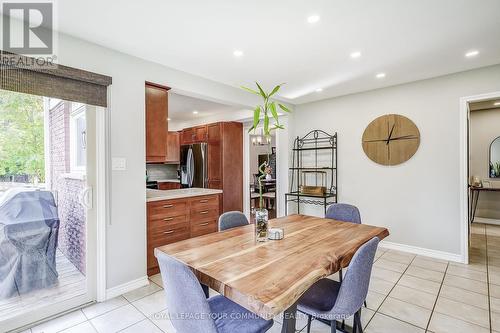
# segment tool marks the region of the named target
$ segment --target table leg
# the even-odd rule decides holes
[[[206,285],[200,282],[200,284],[205,295],[208,300],[209,297],[209,287]]]
[[[284,311],[283,316],[283,323],[281,333],[295,333],[296,325],[297,304],[298,303],[295,303],[286,310]]]
[[[476,199],[473,210],[471,222],[471,224],[474,220],[475,216],[478,203],[480,192],[481,191],[477,191]]]

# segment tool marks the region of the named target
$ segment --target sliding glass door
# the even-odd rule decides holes
[[[54,315],[95,300],[96,224],[96,198],[93,191],[96,181],[96,107],[74,102],[0,90],[0,331],[4,332]]]

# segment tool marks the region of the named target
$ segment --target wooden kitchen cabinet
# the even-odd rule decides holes
[[[158,189],[161,190],[165,190],[180,189],[181,187],[180,183],[176,182],[158,182]]]
[[[201,125],[203,126],[199,126],[191,128],[187,128],[182,130],[181,139],[181,144],[184,145],[196,143],[207,142],[207,126],[205,125]]]
[[[146,124],[146,163],[164,163],[167,159],[167,155],[168,107],[168,91],[170,88],[150,83],[146,83],[145,88],[145,102]]]
[[[194,128],[186,128],[188,129],[183,129],[181,133],[181,145],[185,145],[194,143],[195,137],[195,133]]]
[[[207,126],[197,126],[199,127],[195,127],[194,132],[195,136],[195,140],[194,141],[198,143],[199,142],[206,142],[207,140]]]
[[[177,165],[180,161],[180,136],[179,132],[168,131],[167,135],[166,150],[166,162],[169,163],[177,163]]]
[[[147,271],[149,276],[159,273],[159,269],[157,261],[154,255],[154,248],[190,238],[199,236],[218,231],[218,220],[220,213],[220,194],[208,195],[177,199],[148,202],[147,205]]]

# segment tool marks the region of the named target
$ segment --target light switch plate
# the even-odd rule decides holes
[[[113,157],[112,160],[112,170],[115,171],[122,171],[126,170],[126,158],[120,157]]]

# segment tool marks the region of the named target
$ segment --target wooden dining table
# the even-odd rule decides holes
[[[360,224],[356,224],[303,215],[290,215],[285,217],[270,220],[270,226],[284,228],[285,237],[281,240],[270,240],[260,243],[255,242],[254,225],[239,227],[186,240],[163,246],[157,249],[183,262],[195,273],[201,284],[209,287],[238,304],[265,319],[271,319],[284,312],[282,332],[295,332],[295,320],[298,300],[315,282],[336,272],[341,268],[348,266],[354,254],[361,245],[374,237],[382,239],[388,236],[389,232],[386,228]]]

